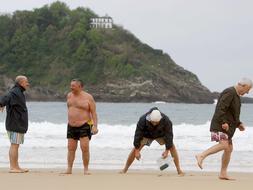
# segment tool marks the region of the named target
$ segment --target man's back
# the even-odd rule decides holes
[[[173,130],[172,129],[172,124],[168,117],[165,114],[161,113],[162,114],[162,118],[158,125],[154,126],[152,125],[150,121],[147,120],[147,118],[148,114],[143,115],[139,120],[138,124],[136,125],[142,129],[144,136],[144,137],[148,138],[152,138],[153,139],[165,136],[166,131],[169,129]]]
[[[156,108],[157,107],[153,108],[148,112],[142,116],[140,118],[137,124],[136,131],[135,130],[134,145],[135,147],[139,147],[140,145],[140,143],[143,138],[154,139],[160,138],[160,137],[164,139],[166,146],[167,147],[171,147],[173,143],[173,134],[172,123],[166,115],[162,113],[161,114],[162,117],[159,122],[155,125],[152,124],[149,117],[151,112],[156,109],[159,110]]]
[[[25,97],[23,93],[24,89],[20,86],[19,85],[15,85],[9,92],[9,93],[2,97],[0,101],[1,106],[6,106],[7,115],[6,120],[6,129],[9,131],[17,132],[22,133],[26,133],[28,128],[28,112],[27,110]]]
[[[230,138],[232,137],[235,131],[236,127],[240,124],[240,120],[239,118],[240,114],[241,102],[240,97],[238,96],[236,91],[234,87],[231,87],[226,89],[221,93],[216,106],[215,112],[212,119],[211,124],[210,131],[219,131],[224,132],[228,134]],[[222,128],[222,124],[223,124],[226,123],[230,126],[228,131],[226,131]]]

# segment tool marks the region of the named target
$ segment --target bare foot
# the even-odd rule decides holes
[[[232,180],[233,181],[237,179],[231,178],[228,176],[219,176],[219,179],[222,180]]]
[[[195,157],[197,161],[197,163],[200,169],[203,169],[202,165],[203,159],[203,157],[199,155],[196,155]]]
[[[29,169],[25,168],[20,169],[25,173],[29,172]]]
[[[127,170],[126,172],[123,168],[123,170],[119,171],[119,174],[126,174]]]
[[[23,169],[20,168],[16,169],[11,169],[10,168],[9,173],[25,173],[29,171],[28,169]]]
[[[90,175],[92,174],[88,171],[84,171],[84,175]]]
[[[178,176],[182,177],[186,175],[185,174],[181,169],[179,172],[178,170]]]
[[[59,173],[61,174],[65,174],[69,175],[72,174],[72,170],[71,169],[67,169],[66,172]]]
[[[71,172],[65,171],[67,172],[63,172],[59,174],[67,175],[71,175],[73,173]]]

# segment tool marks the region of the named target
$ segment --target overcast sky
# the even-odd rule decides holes
[[[130,31],[143,42],[156,49],[160,49],[169,54],[174,61],[179,65],[196,74],[202,83],[212,91],[220,91],[227,87],[235,84],[240,78],[245,77],[253,78],[253,13],[252,9],[253,5],[253,0],[62,0],[72,9],[79,6],[88,7],[101,16],[107,14],[113,18],[115,24],[121,25],[126,29]],[[12,12],[16,10],[31,10],[53,2],[55,0],[0,0],[0,12]]]

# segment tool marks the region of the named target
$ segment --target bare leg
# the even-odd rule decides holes
[[[208,156],[212,154],[214,154],[220,151],[227,149],[229,144],[228,145],[228,141],[220,141],[219,144],[217,144],[211,147],[205,151],[200,154],[196,155],[195,157],[197,161],[197,163],[201,170],[202,168],[203,170],[202,164],[203,160]]]
[[[133,148],[130,153],[128,157],[127,161],[123,170],[119,172],[123,174],[127,172],[129,167],[130,167],[133,162],[135,158],[135,148]],[[141,150],[144,146],[145,145],[141,145],[140,150],[141,152]]]
[[[10,168],[10,171],[15,170],[20,170],[20,168],[18,162],[18,154],[19,144],[11,144],[9,151]]]
[[[178,175],[183,176],[184,176],[184,172],[182,171],[180,167],[179,158],[175,145],[173,144],[172,148],[170,149],[171,155],[173,158],[174,163],[176,167]]]
[[[23,169],[19,167],[18,158],[19,144],[11,144],[9,151],[10,168],[9,172],[12,173],[24,173],[30,171],[27,169]]]
[[[88,168],[90,156],[89,149],[89,138],[87,137],[82,137],[84,138],[80,138],[80,146],[82,151],[82,155],[84,170],[84,174],[86,175],[90,175]]]
[[[222,157],[222,164],[220,173],[219,178],[219,179],[224,180],[235,180],[231,178],[227,175],[227,171],[228,165],[230,161],[231,156],[233,149],[233,145],[231,144],[230,143],[228,149],[225,149],[223,154]]]
[[[75,154],[77,147],[77,142],[79,141],[72,139],[68,139],[68,154],[67,158],[68,162],[68,167],[65,173],[63,174],[72,174],[72,170],[73,164],[75,158]]]

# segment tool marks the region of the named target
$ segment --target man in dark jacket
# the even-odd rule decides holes
[[[15,86],[4,96],[0,98],[0,109],[2,112],[5,106],[6,106],[7,117],[6,118],[6,128],[9,139],[11,144],[9,152],[10,166],[10,173],[20,173],[29,172],[27,171],[29,170],[20,168],[18,161],[18,153],[19,145],[24,143],[24,135],[27,131],[28,127],[28,113],[26,105],[26,100],[24,95],[24,91],[29,87],[29,83],[27,77],[23,76],[17,76],[15,82]]]
[[[198,166],[202,169],[202,163],[205,158],[210,155],[218,152],[223,151],[221,170],[220,169],[219,179],[226,180],[231,180],[227,173],[227,168],[230,161],[231,154],[233,149],[232,138],[237,128],[241,131],[246,130],[243,124],[240,120],[240,114],[241,102],[240,97],[249,92],[252,87],[252,80],[244,78],[235,86],[226,89],[221,93],[216,106],[215,112],[212,119],[210,128],[211,136],[211,141],[215,141],[220,143],[213,146],[200,154],[196,155],[197,162]]]
[[[136,157],[138,161],[141,157],[140,151],[145,145],[150,146],[153,141],[155,140],[161,145],[165,145],[165,150],[162,155],[163,158],[166,158],[168,155],[170,151],[173,158],[174,158],[174,162],[177,169],[178,174],[182,176],[184,174],[180,168],[178,155],[175,147],[173,143],[173,136],[172,123],[168,117],[164,114],[159,111],[157,107],[154,107],[148,112],[142,116],[140,118],[137,124],[134,140],[134,147],[129,155],[128,159],[123,170],[122,169],[121,173],[126,173],[128,169]]]

